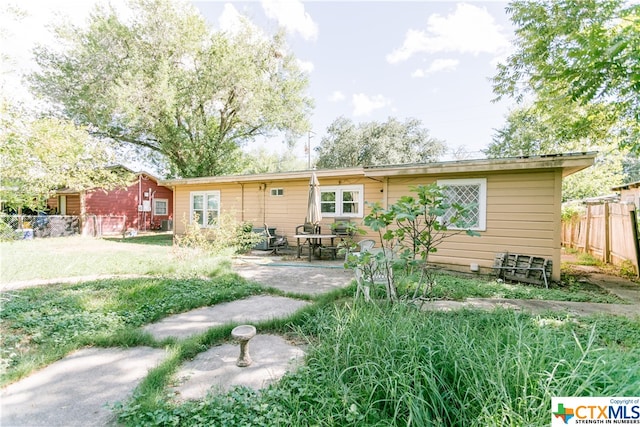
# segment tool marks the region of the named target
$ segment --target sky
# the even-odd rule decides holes
[[[214,29],[229,30],[236,22],[239,14],[248,16],[257,27],[270,35],[282,27],[286,30],[289,47],[303,69],[309,73],[309,95],[314,99],[315,107],[311,117],[312,133],[301,138],[295,150],[297,156],[305,158],[305,145],[317,146],[331,123],[341,115],[357,123],[376,121],[383,122],[392,117],[402,121],[411,118],[419,119],[432,137],[443,140],[451,151],[463,148],[473,158],[483,157],[479,151],[490,144],[496,129],[502,127],[512,101],[494,103],[490,79],[496,73],[496,65],[510,53],[512,48],[513,30],[505,10],[506,2],[406,1],[264,1],[191,1]],[[49,43],[53,40],[47,28],[49,23],[65,19],[81,25],[85,21],[92,6],[101,0],[23,0],[17,4],[28,13],[18,25],[6,21],[6,13],[0,22],[3,32],[2,51],[12,59],[1,65],[5,89],[20,92],[19,72],[31,69],[30,51],[36,42]],[[261,143],[272,150],[279,151],[286,149],[281,139],[275,138]],[[121,9],[122,0],[112,1]],[[3,0],[5,7],[13,0]]]

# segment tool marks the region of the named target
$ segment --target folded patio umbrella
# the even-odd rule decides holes
[[[313,172],[310,179],[309,189],[309,193],[307,211],[305,222],[307,223],[318,224],[322,219],[320,196],[319,182],[315,173]]]

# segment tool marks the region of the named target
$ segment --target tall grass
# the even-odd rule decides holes
[[[318,345],[308,359],[307,368],[286,380],[304,384],[314,391],[287,394],[287,404],[296,409],[288,415],[304,414],[292,424],[349,425],[540,425],[549,423],[550,396],[634,394],[640,379],[640,353],[630,355],[624,352],[603,351],[597,325],[590,329],[570,323],[551,326],[539,323],[533,317],[508,311],[483,312],[469,311],[450,313],[422,313],[405,306],[384,307],[356,306],[351,309],[337,309],[331,318],[324,319],[333,327],[318,326]],[[309,412],[318,414],[317,418],[307,419]]]
[[[211,395],[202,400],[179,404],[168,401],[141,410],[133,406],[121,408],[121,421],[128,425],[155,424],[177,425],[328,426],[530,426],[549,425],[551,396],[633,395],[640,380],[640,336],[631,333],[623,344],[610,346],[606,338],[613,326],[629,333],[640,326],[640,320],[593,319],[587,322],[548,320],[509,311],[463,311],[447,313],[422,312],[407,306],[326,305],[323,309],[308,311],[308,316],[299,318],[297,332],[313,343],[306,359],[306,365],[260,393],[240,388],[225,394]]]

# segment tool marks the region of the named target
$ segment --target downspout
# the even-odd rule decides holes
[[[142,178],[140,173],[138,176],[139,191],[136,210],[137,208],[137,223],[139,229],[140,227],[140,219],[141,211],[140,207],[142,204]],[[126,222],[126,217],[125,219],[125,224]]]
[[[266,218],[266,193],[267,185],[268,184],[264,183],[263,192],[263,224],[267,223]]]
[[[241,222],[244,222],[245,220],[245,213],[244,200],[245,192],[244,183],[239,182],[239,184],[241,187]]]
[[[149,187],[149,197],[151,209],[150,214],[150,229],[153,229],[154,222],[154,207],[153,200],[155,196],[156,190],[152,191],[151,192],[151,187]]]

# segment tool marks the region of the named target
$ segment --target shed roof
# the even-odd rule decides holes
[[[519,171],[549,169],[562,169],[563,177],[574,173],[593,165],[597,152],[581,152],[534,156],[512,157],[506,158],[466,160],[427,163],[328,169],[314,170],[318,178],[329,177],[363,177],[380,178],[396,176],[421,175],[439,175],[467,173],[481,173],[501,171]],[[167,186],[216,183],[237,183],[293,180],[309,178],[310,170],[258,174],[230,175],[160,180],[159,184]]]
[[[640,181],[638,181],[634,182],[628,183],[613,187],[610,189],[613,191],[627,190],[628,189],[636,188],[640,187]]]

